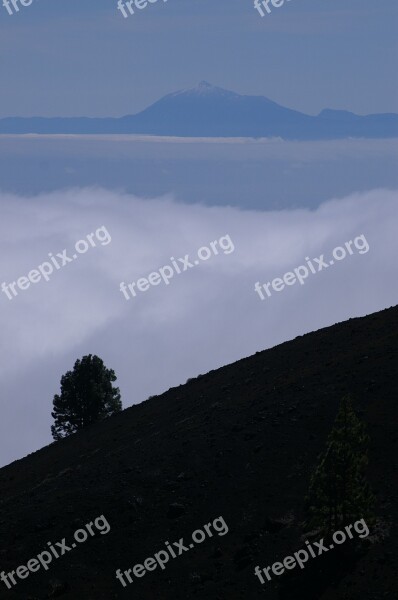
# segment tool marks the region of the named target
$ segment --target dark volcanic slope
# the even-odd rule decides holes
[[[46,599],[57,586],[52,579],[69,586],[69,591],[61,592],[62,599],[107,600],[115,598],[228,600],[266,598],[271,600],[396,599],[398,587],[397,516],[397,357],[398,307],[360,319],[356,319],[313,333],[207,374],[63,441],[0,470],[0,571],[14,570],[45,549],[47,542],[71,538],[76,529],[104,513],[112,527],[108,535],[98,535],[51,564],[49,571],[33,574],[10,591],[0,581],[0,598]],[[266,566],[298,550],[303,544],[299,525],[309,476],[334,419],[340,396],[351,391],[371,436],[369,476],[378,501],[377,511],[390,535],[370,548],[344,576],[334,579],[334,588],[326,581],[312,593],[286,592],[283,575],[262,587],[253,573],[254,565]],[[165,547],[163,542],[189,538],[192,532],[222,514],[230,530],[224,537],[214,536],[167,564],[167,568],[147,573],[124,590],[115,577],[116,568],[129,569]],[[182,505],[180,517],[169,508],[172,502]]]

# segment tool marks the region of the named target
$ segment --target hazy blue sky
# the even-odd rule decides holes
[[[398,4],[396,0],[292,0],[261,19],[250,0],[161,0],[125,19],[117,9],[117,0],[34,0],[31,5],[10,16],[0,3],[0,69],[1,91],[0,116],[19,115],[119,115],[138,111],[168,92],[192,86],[204,78],[214,84],[248,94],[263,94],[283,104],[314,114],[327,107],[348,109],[362,114],[372,112],[398,112],[397,57]]]

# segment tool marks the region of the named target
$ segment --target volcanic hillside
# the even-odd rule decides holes
[[[9,589],[0,581],[0,598],[39,600],[58,596],[64,600],[105,600],[129,598],[144,600],[246,600],[266,598],[270,600],[394,600],[398,597],[397,408],[398,307],[362,318],[355,319],[312,333],[198,377],[62,441],[49,446],[0,470],[0,571],[13,571],[48,548],[46,543],[73,539],[74,531],[104,514],[111,527],[109,534],[92,537],[52,563],[47,571],[41,570]],[[334,421],[341,396],[351,392],[357,412],[367,425],[370,441],[368,477],[377,499],[378,528],[363,543],[364,552],[354,561],[342,561],[338,571],[320,573],[315,559],[302,571],[295,569],[261,585],[254,573],[254,566],[266,567],[303,548],[302,527],[304,500],[312,471]],[[116,569],[128,570],[165,547],[165,541],[190,540],[192,532],[222,515],[230,531],[225,536],[214,535],[166,564],[164,571],[158,567],[124,588],[115,577]]]

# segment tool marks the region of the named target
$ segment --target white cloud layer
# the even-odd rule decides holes
[[[0,325],[3,339],[0,349],[1,418],[0,423],[0,461],[2,465],[50,442],[52,396],[59,391],[59,379],[83,354],[96,353],[116,372],[125,407],[138,402],[195,376],[299,335],[346,319],[379,310],[397,303],[398,281],[396,276],[398,195],[395,191],[375,190],[324,203],[316,211],[302,210],[275,212],[243,211],[236,208],[178,204],[170,197],[148,200],[105,190],[89,188],[64,191],[27,198],[0,193],[2,216],[0,224],[0,283],[15,281],[66,247],[72,254],[75,242],[104,225],[113,239],[109,245],[98,245],[53,274],[50,281],[33,284],[11,301],[0,292]],[[222,253],[173,278],[168,286],[161,284],[126,302],[119,289],[120,281],[133,282],[170,262],[170,256],[194,255],[198,248],[229,234],[236,250],[226,256]],[[255,282],[265,283],[304,263],[304,257],[330,256],[333,248],[364,233],[371,249],[365,254],[355,253],[332,267],[308,278],[303,286],[296,284],[262,301],[254,291]]]

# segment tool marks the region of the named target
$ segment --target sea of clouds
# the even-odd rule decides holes
[[[10,301],[0,293],[0,403],[0,464],[5,464],[50,442],[52,396],[59,391],[59,379],[83,354],[97,354],[116,372],[125,408],[196,376],[302,334],[356,316],[361,316],[396,304],[398,295],[397,262],[398,248],[398,192],[380,189],[327,201],[314,210],[306,209],[266,212],[236,208],[180,204],[171,195],[150,200],[99,188],[79,188],[26,197],[0,193],[0,283],[15,281],[64,248],[68,248],[103,225],[112,237],[111,243],[93,248],[52,275],[50,281],[37,283]],[[236,247],[234,253],[216,256],[173,279],[169,285],[158,285],[126,302],[119,289],[120,281],[132,282],[169,263],[171,256],[181,257],[228,234]],[[254,291],[254,282],[267,282],[304,263],[304,258],[330,254],[333,248],[364,233],[371,249],[365,254],[356,253],[326,270],[263,301]]]

